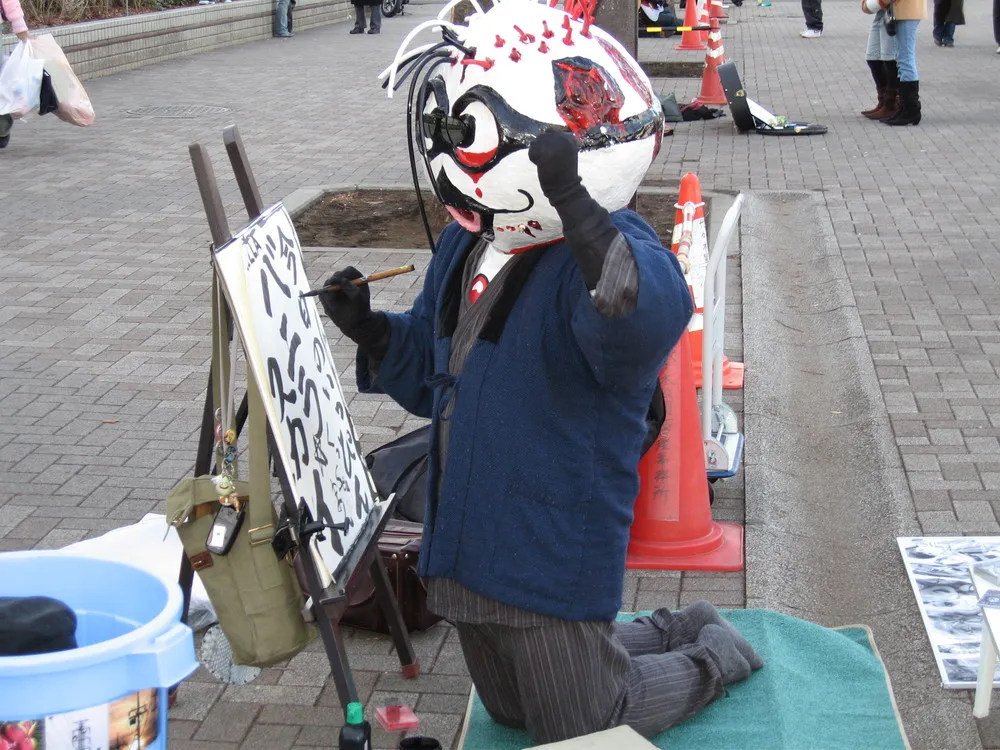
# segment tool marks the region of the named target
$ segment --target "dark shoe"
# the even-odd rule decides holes
[[[0,149],[6,148],[9,143],[10,139],[10,134],[4,136],[0,136]]]
[[[886,124],[895,126],[910,125],[918,125],[921,119],[921,105],[919,99],[919,81],[904,81],[899,84],[901,106],[899,112],[894,116],[883,121]]]
[[[943,46],[943,44],[942,40],[936,37],[934,37],[934,42],[936,46]]]
[[[379,28],[370,28],[368,32],[368,34],[372,35],[381,33]]]
[[[943,47],[949,48],[953,48],[954,46],[954,42],[953,40],[951,41],[945,40],[941,43]]]
[[[354,34],[361,34],[365,33],[365,29],[361,28],[355,27],[349,33],[353,35]]]
[[[745,657],[740,653],[735,644],[732,632],[719,625],[709,624],[704,627],[697,638],[697,643],[703,645],[714,659],[720,671],[724,685],[728,685],[742,681],[748,678],[752,672],[751,666]]]
[[[275,35],[275,39],[276,38],[284,39],[291,38],[295,35],[291,33],[286,33],[280,34],[280,33]]]

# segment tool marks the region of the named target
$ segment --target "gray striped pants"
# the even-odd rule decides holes
[[[698,635],[680,616],[668,620],[666,631],[646,618],[627,623],[561,621],[538,627],[517,628],[498,624],[456,623],[463,653],[478,694],[491,717],[499,723],[527,731],[535,743],[545,744],[626,724],[649,738],[681,722],[725,692],[719,668],[704,646],[694,642]]]

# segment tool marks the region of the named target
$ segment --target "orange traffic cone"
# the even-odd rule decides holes
[[[718,71],[719,66],[726,63],[721,31],[718,18],[710,18],[709,23],[711,30],[708,37],[708,47],[702,83],[701,92],[692,103],[696,105],[726,105],[728,101],[722,86]]]
[[[723,4],[722,0],[709,0],[709,8],[710,12],[709,14],[710,18],[718,18],[722,22],[728,20],[728,16],[723,13]]]
[[[702,42],[705,43],[708,39],[710,31],[706,30],[709,26],[710,19],[709,8],[710,0],[701,0],[698,7],[699,11],[698,20],[698,24],[703,30],[699,32]]]
[[[675,48],[677,50],[703,50],[707,49],[704,39],[702,37],[702,32],[696,31],[683,31],[681,41]],[[684,26],[691,28],[698,26],[698,5],[697,0],[687,0],[685,9]]]
[[[640,490],[635,505],[626,565],[630,569],[736,571],[743,569],[743,527],[738,524],[716,523],[711,516],[703,437],[701,433],[697,398],[690,369],[686,364],[690,357],[689,337],[685,331],[661,372],[659,377],[665,403],[666,418],[656,441],[639,463]]]
[[[688,327],[691,345],[691,366],[696,388],[703,388],[702,365],[704,301],[703,297],[704,275],[708,262],[708,245],[704,214],[704,204],[697,175],[689,172],[682,177],[676,210],[671,249],[682,263],[695,306],[695,312]],[[744,382],[744,364],[731,362],[723,353],[723,388],[728,389],[742,389]],[[690,227],[689,233],[684,231],[685,225]],[[685,211],[693,215],[686,218]]]

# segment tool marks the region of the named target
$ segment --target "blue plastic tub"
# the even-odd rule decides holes
[[[129,565],[53,552],[0,553],[0,596],[48,596],[64,602],[74,610],[78,618],[77,649],[39,655],[0,658],[0,726],[0,737],[5,732],[28,733],[48,750],[71,750],[78,747],[164,750],[167,746],[167,687],[180,682],[197,668],[191,629],[181,623],[182,595],[179,587]]]

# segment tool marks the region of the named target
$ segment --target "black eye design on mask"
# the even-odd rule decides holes
[[[421,143],[424,156],[429,161],[442,154],[450,155],[464,172],[475,174],[486,172],[512,153],[529,147],[531,142],[547,130],[573,131],[567,126],[535,120],[513,109],[499,93],[487,86],[474,86],[458,98],[448,115],[448,101],[443,79],[439,76],[429,81],[422,99],[425,105],[421,123]],[[583,150],[604,148],[615,143],[638,140],[652,135],[662,128],[662,114],[651,108],[642,113],[627,118],[616,128],[593,127],[575,132]]]
[[[444,151],[470,147],[475,137],[475,122],[471,117],[465,116],[456,118],[446,114],[444,110],[439,107],[435,107],[429,112],[425,112],[422,117],[423,136],[431,143],[432,147]]]

